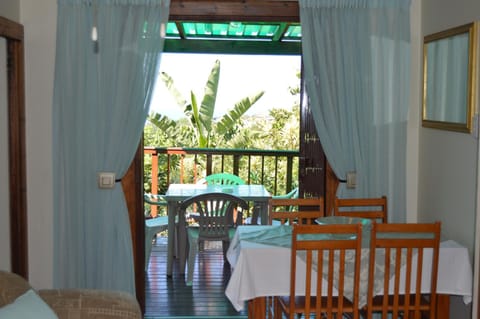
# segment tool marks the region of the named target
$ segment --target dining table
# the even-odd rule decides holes
[[[241,311],[247,306],[249,318],[261,319],[266,318],[268,297],[289,295],[290,282],[291,226],[285,225],[252,225],[238,227],[227,252],[227,258],[232,268],[232,273],[226,289],[225,294],[236,310]],[[465,304],[471,303],[473,275],[468,249],[451,240],[445,240],[440,243],[437,288],[437,310],[438,318],[449,319],[449,303],[450,295],[462,296]],[[422,278],[422,292],[428,293],[430,288],[430,267],[425,267],[429,262],[431,265],[431,249],[429,258],[425,252],[424,274]],[[368,273],[368,255],[369,248],[362,248],[362,274]],[[367,277],[360,281],[360,300],[366,305],[367,283]],[[383,284],[374,289],[375,294],[383,294]],[[304,266],[298,266],[298,278],[302,278]],[[298,256],[297,263],[305,265],[304,261]],[[301,284],[297,289],[299,293],[305,291]],[[297,281],[304,284],[304,280]]]
[[[268,221],[268,202],[271,197],[271,195],[263,185],[256,184],[234,185],[218,185],[196,184],[170,184],[164,197],[167,202],[168,222],[167,261],[167,276],[172,276],[175,242],[177,245],[177,256],[179,260],[179,267],[181,275],[185,273],[185,268],[187,252],[187,240],[186,227],[187,225],[185,215],[178,213],[178,209],[181,202],[190,197],[202,194],[219,192],[220,193],[228,193],[243,199],[248,202],[253,202],[255,213],[259,215],[259,219],[264,223]]]

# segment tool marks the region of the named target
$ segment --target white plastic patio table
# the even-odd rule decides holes
[[[226,289],[226,295],[234,307],[239,311],[243,310],[247,301],[249,318],[261,319],[265,317],[266,311],[265,297],[289,295],[290,258],[290,249],[288,244],[292,236],[285,233],[279,237],[273,233],[279,233],[279,226],[239,226],[227,252],[227,257],[233,269],[231,277]],[[441,242],[440,247],[437,289],[438,296],[437,309],[438,318],[449,318],[449,295],[455,295],[463,296],[464,304],[470,303],[472,299],[472,269],[467,249],[452,240]],[[430,285],[430,277],[428,272],[422,281],[422,290]],[[261,234],[256,240],[255,232]],[[361,249],[363,257],[365,249]]]
[[[194,184],[170,184],[165,196],[165,198],[168,203],[167,209],[168,213],[168,241],[167,264],[167,277],[172,275],[174,251],[175,227],[176,220],[178,223],[178,255],[181,275],[185,273],[186,253],[187,248],[186,227],[185,216],[180,214],[177,219],[178,207],[181,202],[189,197],[206,193],[221,192],[232,194],[247,201],[254,202],[254,206],[259,210],[259,214],[262,221],[268,221],[268,201],[272,195],[267,191],[263,185],[216,185]]]

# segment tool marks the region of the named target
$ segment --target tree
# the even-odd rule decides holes
[[[241,118],[250,108],[255,103],[263,96],[264,91],[261,91],[249,97],[245,97],[235,104],[233,108],[225,114],[217,121],[214,120],[214,113],[220,73],[220,61],[216,60],[206,83],[202,100],[199,106],[197,96],[191,91],[190,96],[190,100],[185,99],[177,89],[172,78],[163,71],[161,75],[161,79],[175,99],[178,106],[181,107],[188,121],[175,121],[170,119],[166,116],[154,112],[149,117],[149,121],[163,131],[173,133],[182,131],[183,141],[185,136],[194,138],[194,144],[188,145],[175,145],[178,146],[197,146],[201,148],[212,147],[216,147],[219,140],[226,139],[231,139],[235,134],[237,125]],[[185,126],[186,122],[188,125],[188,129],[178,130],[181,125]]]

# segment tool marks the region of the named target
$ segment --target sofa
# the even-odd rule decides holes
[[[55,314],[58,319],[91,319],[136,318],[141,319],[142,315],[141,310],[137,301],[132,295],[124,292],[87,289],[49,289],[37,290],[33,289],[27,281],[19,275],[4,271],[0,271],[0,318],[14,317],[13,313],[15,307],[24,309],[29,307],[19,302],[26,302],[28,294],[28,300],[36,299],[34,303],[36,307],[43,307],[42,311],[45,310],[52,313],[53,317],[45,316],[45,318],[55,318]],[[35,310],[35,318],[40,318],[40,310]],[[25,313],[21,316],[26,318]]]

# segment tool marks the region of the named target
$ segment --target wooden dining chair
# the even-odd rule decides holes
[[[386,195],[378,198],[353,198],[347,199],[335,198],[334,205],[334,216],[340,216],[353,217],[366,218],[374,220],[377,222],[388,223],[387,199]]]
[[[358,306],[361,258],[361,244],[362,228],[361,224],[345,224],[341,225],[293,225],[292,234],[290,277],[290,296],[274,296],[274,311],[275,319],[280,319],[285,314],[288,318],[292,319],[299,315],[307,319],[313,314],[317,318],[341,318],[346,315],[354,319],[359,318]],[[354,260],[352,269],[345,269],[346,259]]]
[[[196,218],[199,225],[187,226],[187,235],[189,247],[188,260],[187,285],[192,285],[195,260],[198,250],[199,244],[205,241],[222,241],[224,258],[230,242],[235,232],[235,227],[242,222],[241,211],[236,209],[248,210],[248,206],[247,202],[240,198],[231,194],[223,193],[207,193],[199,195],[193,196],[183,201],[179,207],[179,214],[188,214],[188,212],[193,210],[198,214]],[[238,216],[233,216],[236,211]]]
[[[381,224],[373,223],[371,232],[370,258],[367,301],[366,311],[367,318],[371,319],[373,313],[381,313],[381,318],[386,318],[389,313],[393,318],[416,319],[425,318],[436,319],[436,308],[437,292],[436,294],[439,254],[439,248],[441,225],[439,221],[435,223]],[[425,278],[428,278],[429,287],[422,286],[422,281],[426,282]],[[375,283],[380,283],[381,287],[376,287]],[[430,291],[426,295],[422,291]],[[377,293],[379,288],[383,293]]]
[[[323,197],[318,198],[273,198],[269,200],[269,224],[271,225],[276,223],[285,224],[313,224],[314,220],[320,217],[324,217],[324,204]]]

